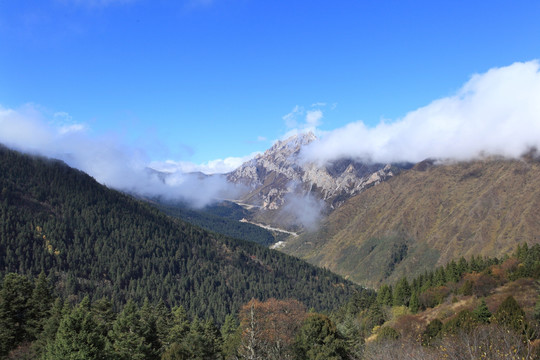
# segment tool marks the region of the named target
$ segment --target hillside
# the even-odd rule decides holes
[[[306,233],[299,237],[290,239],[282,251],[302,258],[314,264],[325,267],[363,285],[377,286],[386,281],[394,281],[404,275],[413,276],[439,265],[447,263],[450,259],[474,255],[497,256],[507,253],[521,242],[540,243],[540,163],[530,157],[523,160],[505,160],[495,159],[462,163],[435,165],[430,161],[419,163],[415,167],[352,198],[328,217],[317,232]]]
[[[462,258],[426,272],[408,281],[405,277],[390,285],[382,285],[376,296],[369,297],[364,294],[351,298],[350,302],[334,314],[334,318],[344,333],[354,333],[365,340],[358,348],[365,359],[538,359],[540,355],[540,264],[540,244],[528,247],[525,243],[503,259],[472,257],[468,260]]]
[[[248,211],[239,205],[232,202],[225,201],[207,206],[201,209],[195,209],[182,202],[175,202],[159,200],[154,200],[149,202],[168,215],[182,220],[209,231],[215,232],[233,238],[254,242],[265,246],[269,246],[282,239],[283,235],[279,233],[275,233],[255,225],[239,221],[249,216]]]
[[[55,285],[56,292],[75,302],[87,293],[93,299],[108,296],[117,307],[132,299],[140,304],[146,298],[154,303],[160,300],[171,306],[180,304],[184,306],[189,315],[215,319],[221,322],[226,314],[236,312],[241,305],[253,298],[295,298],[318,310],[331,309],[346,299],[357,287],[326,270],[319,269],[299,260],[252,243],[233,239],[205,231],[182,221],[172,219],[147,204],[101,185],[89,176],[58,161],[28,156],[0,147],[0,276],[13,272],[34,276],[44,270]]]

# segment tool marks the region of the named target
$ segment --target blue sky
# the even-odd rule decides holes
[[[174,160],[198,164],[229,157],[243,157],[269,147],[273,141],[304,125],[309,113],[321,132],[342,129],[351,123],[361,121],[369,128],[376,128],[383,119],[390,124],[437,99],[454,96],[474,74],[540,58],[540,1],[364,1],[144,0],[2,0],[0,4],[0,106],[4,109],[37,117],[48,126],[52,124],[67,131],[84,131],[86,137],[118,142],[123,146],[139,149],[146,161]]]

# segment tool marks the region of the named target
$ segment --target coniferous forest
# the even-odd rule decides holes
[[[165,214],[145,203],[100,185],[87,175],[58,161],[29,156],[0,148],[0,358],[21,359],[436,359],[534,359],[539,357],[540,311],[539,290],[540,266],[540,246],[523,244],[512,254],[503,258],[462,258],[413,278],[403,278],[395,283],[383,285],[377,292],[357,286],[332,273],[251,242],[231,238],[207,231]]]

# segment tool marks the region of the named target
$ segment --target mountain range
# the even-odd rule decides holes
[[[286,228],[296,228],[308,225],[295,209],[291,209],[291,203],[298,203],[297,207],[301,207],[307,212],[310,207],[317,211],[312,215],[326,214],[339,207],[349,198],[396,175],[408,165],[385,164],[360,162],[350,159],[343,159],[330,163],[321,165],[316,162],[305,160],[302,156],[302,150],[318,139],[312,132],[308,132],[295,135],[281,141],[277,141],[271,148],[247,162],[227,175],[227,181],[244,186],[248,189],[239,197],[238,202],[256,209],[252,216],[257,221]]]
[[[530,244],[540,243],[540,162],[533,158],[519,160],[489,159],[466,162],[437,164],[432,161],[425,161],[391,179],[352,198],[323,221],[319,229],[314,232],[307,232],[296,238],[289,238],[282,251],[305,259],[316,265],[326,267],[359,283],[374,286],[388,280],[393,281],[405,275],[412,276],[454,259],[476,255],[495,257],[507,254],[520,243],[526,242]]]
[[[264,153],[247,162],[227,176],[229,181],[247,186],[249,190],[239,199],[239,203],[251,205],[251,220],[279,227],[297,229],[301,236],[291,236],[284,242],[280,242],[279,248],[288,254],[302,258],[318,266],[328,268],[360,284],[378,287],[382,282],[395,281],[403,275],[412,276],[457,258],[477,255],[494,257],[506,255],[520,243],[540,244],[540,167],[538,154],[533,150],[518,160],[493,157],[460,161],[428,159],[416,164],[372,164],[350,159],[344,159],[325,164],[304,161],[302,150],[318,139],[310,132],[277,142]],[[299,219],[314,209],[318,212],[317,225],[310,228],[303,227]],[[290,207],[293,202],[300,202],[300,206]]]

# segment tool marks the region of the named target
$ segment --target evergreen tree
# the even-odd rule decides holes
[[[393,296],[393,306],[401,306],[403,305],[408,306],[411,294],[411,289],[409,284],[406,278],[402,277],[395,286]]]
[[[171,330],[173,322],[172,312],[166,307],[165,303],[161,300],[156,306],[154,310],[156,319],[156,331],[160,346],[158,353],[162,355],[168,345],[168,336]]]
[[[418,295],[419,294],[415,291],[413,291],[410,298],[409,307],[412,313],[414,314],[418,312],[420,307]]]
[[[189,331],[190,327],[190,324],[185,311],[182,306],[178,306],[173,309],[172,314],[171,328],[167,337],[166,344],[167,348],[173,344],[181,344]]]
[[[85,297],[78,306],[69,313],[65,315],[61,321],[57,332],[55,341],[48,347],[45,358],[50,360],[73,359],[101,359],[105,357],[105,353],[106,339],[101,335],[97,329],[97,325],[93,319],[91,312],[89,297]]]
[[[458,292],[465,296],[471,296],[473,292],[473,282],[470,280],[466,280]]]
[[[131,359],[135,360],[140,359],[146,359],[147,354],[151,351],[151,346],[146,342],[141,329],[140,315],[136,305],[132,300],[129,300],[124,308],[117,318],[109,335],[112,343],[112,349],[116,355],[121,360],[127,360]]]
[[[515,256],[522,262],[526,260],[529,250],[528,244],[525,242],[521,247],[518,243]]]
[[[54,342],[56,338],[56,334],[61,321],[66,314],[70,313],[71,310],[68,305],[63,302],[61,298],[57,298],[53,304],[49,312],[49,317],[44,321],[43,330],[39,335],[37,341],[35,345],[38,350],[38,353],[42,353]]]
[[[348,355],[345,342],[339,334],[335,325],[327,316],[320,314],[310,314],[299,330],[294,344],[295,348],[296,358],[300,360],[336,360],[347,359]]]
[[[233,359],[237,358],[237,350],[240,345],[241,337],[239,323],[236,317],[230,314],[226,316],[225,321],[221,328],[222,346],[222,354],[224,359]]]
[[[480,322],[485,324],[490,322],[490,319],[492,315],[487,306],[485,299],[482,299],[480,304],[478,306],[473,312]]]
[[[494,320],[496,323],[513,329],[519,332],[524,331],[526,327],[526,322],[525,313],[519,305],[513,296],[510,295],[503,301],[493,316]]]
[[[385,284],[383,285],[382,285],[377,294],[377,302],[382,305],[392,306],[393,301],[392,288],[390,285]]]
[[[106,298],[101,298],[93,303],[91,307],[91,311],[98,330],[104,337],[108,337],[109,332],[112,330],[112,327],[116,318],[116,315],[113,310],[113,306],[110,300]]]
[[[428,325],[422,335],[422,344],[426,346],[427,346],[431,345],[432,341],[440,336],[443,327],[443,323],[438,319],[433,319]]]
[[[189,331],[184,338],[181,344],[184,352],[188,354],[188,359],[204,360],[217,359],[220,353],[220,340],[219,333],[211,321],[209,320],[204,322],[196,318],[191,323]]]
[[[140,328],[141,333],[145,340],[145,343],[149,345],[149,348],[146,354],[146,359],[150,360],[160,358],[160,353],[161,345],[157,329],[157,320],[155,312],[153,308],[150,304],[148,298],[146,298],[140,310]]]
[[[347,347],[347,351],[353,359],[358,359],[362,358],[364,347],[364,338],[361,332],[360,326],[356,320],[352,315],[348,314],[343,322],[337,326],[339,332],[343,337]]]
[[[457,267],[458,273],[460,277],[469,271],[469,265],[467,261],[464,257],[461,257],[458,262]]]
[[[369,309],[367,313],[367,315],[368,325],[367,323],[368,330],[371,330],[373,327],[381,325],[386,321],[385,316],[381,308],[378,304],[374,303]]]
[[[469,333],[479,325],[479,321],[475,315],[471,311],[466,309],[459,312],[455,317],[448,321],[443,325],[443,332],[449,334],[456,334],[462,332]]]
[[[458,266],[456,262],[453,260],[447,264],[445,271],[446,276],[446,280],[452,282],[458,282],[460,279],[461,274],[459,272]]]
[[[0,293],[0,356],[7,355],[10,350],[15,348],[19,344],[25,341],[32,339],[32,331],[29,331],[27,323],[30,315],[30,299],[32,292],[32,285],[26,276],[10,273],[5,276]]]
[[[446,272],[444,268],[441,266],[436,269],[434,276],[434,285],[437,286],[442,286],[446,284],[447,280]]]
[[[41,272],[37,279],[36,278],[35,283],[31,298],[29,300],[29,309],[28,330],[32,339],[36,339],[43,330],[46,321],[50,314],[51,307],[54,301],[49,283],[44,272]]]

